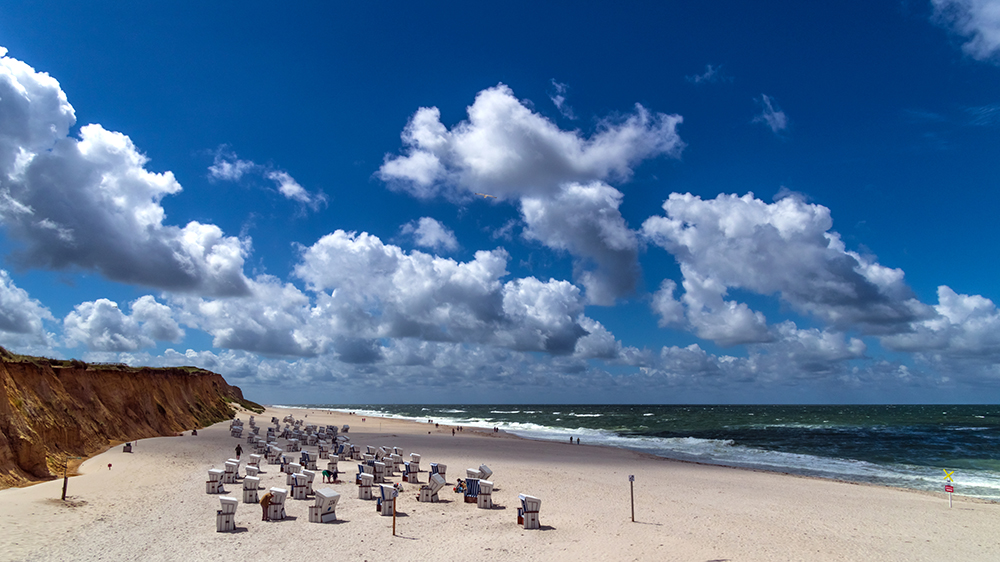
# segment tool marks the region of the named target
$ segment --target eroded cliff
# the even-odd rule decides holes
[[[0,399],[0,488],[51,478],[67,457],[86,457],[103,451],[112,443],[157,436],[174,435],[183,431],[207,426],[234,417],[233,405],[261,410],[260,406],[244,399],[239,388],[228,384],[221,375],[196,368],[135,368],[122,365],[93,365],[74,360],[64,361],[14,355],[0,347],[0,386],[5,394]]]

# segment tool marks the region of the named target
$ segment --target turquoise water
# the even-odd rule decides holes
[[[305,408],[351,411],[361,414],[489,428],[495,427],[526,438],[562,441],[579,437],[582,442],[632,449],[667,458],[925,490],[944,491],[944,470],[954,471],[955,493],[1000,502],[1000,406],[984,405],[920,406],[658,406],[636,405],[298,405]]]

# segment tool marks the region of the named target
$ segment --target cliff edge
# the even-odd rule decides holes
[[[130,367],[118,364],[89,364],[75,360],[66,361],[16,355],[0,347],[0,385],[5,395],[0,398],[0,488],[61,476],[62,468],[68,457],[86,457],[102,452],[115,443],[150,437],[174,435],[183,431],[207,426],[234,417],[233,405],[263,412],[259,405],[245,400],[240,389],[227,383],[221,375],[193,367],[165,368]]]

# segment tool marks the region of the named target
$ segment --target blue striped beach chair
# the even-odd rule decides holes
[[[377,499],[376,510],[380,511],[381,515],[392,515],[393,513],[395,498],[397,496],[397,492],[393,485],[384,485],[380,485],[380,497]]]
[[[466,488],[464,498],[465,503],[477,503],[477,499],[480,492],[480,488],[479,479],[473,478],[468,478],[466,481]]]
[[[439,474],[442,478],[446,478],[446,465],[438,463],[430,463],[430,475]]]

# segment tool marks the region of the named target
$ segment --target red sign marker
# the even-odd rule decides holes
[[[949,493],[953,493],[954,491],[954,487],[951,485],[946,485],[945,487],[945,491]]]

